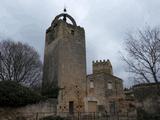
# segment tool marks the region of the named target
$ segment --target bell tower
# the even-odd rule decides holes
[[[70,15],[66,13],[66,9],[65,8],[64,13],[57,15],[51,24],[51,25],[46,31],[44,61],[43,77],[43,81],[42,85],[44,91],[50,87],[59,87],[58,104],[57,108],[58,112],[68,112],[72,113],[80,111],[84,111],[84,99],[86,91],[86,59],[85,38],[85,32],[83,28],[79,26],[77,26],[76,22]]]

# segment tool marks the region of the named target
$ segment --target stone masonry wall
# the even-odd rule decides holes
[[[109,60],[105,61],[106,60],[100,61],[93,62],[93,74],[87,76],[87,95],[88,101],[97,101],[97,111],[110,111],[111,104],[116,104],[112,106],[116,106],[115,109],[118,109],[119,103],[118,104],[119,99],[123,99],[124,98],[123,87],[123,81],[119,78],[113,75],[112,68],[112,66]]]
[[[56,114],[56,112],[57,100],[55,99],[48,99],[48,100],[36,104],[28,105],[24,107],[16,108],[0,108],[0,120],[18,120],[16,119],[21,118],[20,120],[23,118],[23,120],[35,120],[37,117],[37,119],[41,118],[45,116]]]
[[[69,112],[69,102],[73,101],[74,103],[74,111],[84,111],[84,99],[86,91],[86,60],[85,41],[84,29],[80,27],[74,26],[64,22],[61,22],[60,29],[62,31],[61,34],[61,38],[59,42],[59,55],[58,80],[58,84],[61,89],[58,99],[59,104],[58,107],[58,111],[63,112]]]

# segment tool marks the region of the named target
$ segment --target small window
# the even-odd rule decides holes
[[[74,35],[74,30],[71,30],[71,34]]]
[[[110,89],[111,91],[112,87],[112,83],[110,81],[108,84],[108,89]]]
[[[94,88],[94,84],[93,81],[90,81],[90,88]]]

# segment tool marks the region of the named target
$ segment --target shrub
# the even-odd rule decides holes
[[[0,107],[17,107],[24,106],[28,104],[33,104],[39,102],[43,97],[39,94],[26,87],[23,86],[13,81],[0,81]]]
[[[137,111],[138,115],[137,116],[137,120],[159,120],[160,119],[160,115],[157,113],[151,113],[153,114],[149,113],[148,113],[144,110],[140,108],[138,108]]]
[[[57,87],[50,87],[46,88],[42,93],[42,95],[43,95],[48,98],[58,98],[58,96],[59,88]]]

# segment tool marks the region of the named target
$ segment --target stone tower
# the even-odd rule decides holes
[[[46,32],[45,49],[44,61],[43,86],[43,90],[44,90],[50,87],[57,86],[59,87],[58,104],[57,108],[58,112],[69,112],[71,113],[80,111],[84,111],[84,98],[86,95],[86,61],[85,40],[85,32],[83,28],[77,25],[75,21],[71,16],[66,13],[63,13],[56,16],[51,25],[47,30]]]
[[[111,66],[110,60],[105,61],[104,59],[103,61],[101,60],[99,61],[93,61],[93,74],[96,73],[103,73],[101,72],[107,73],[112,75],[113,74],[112,65]]]

